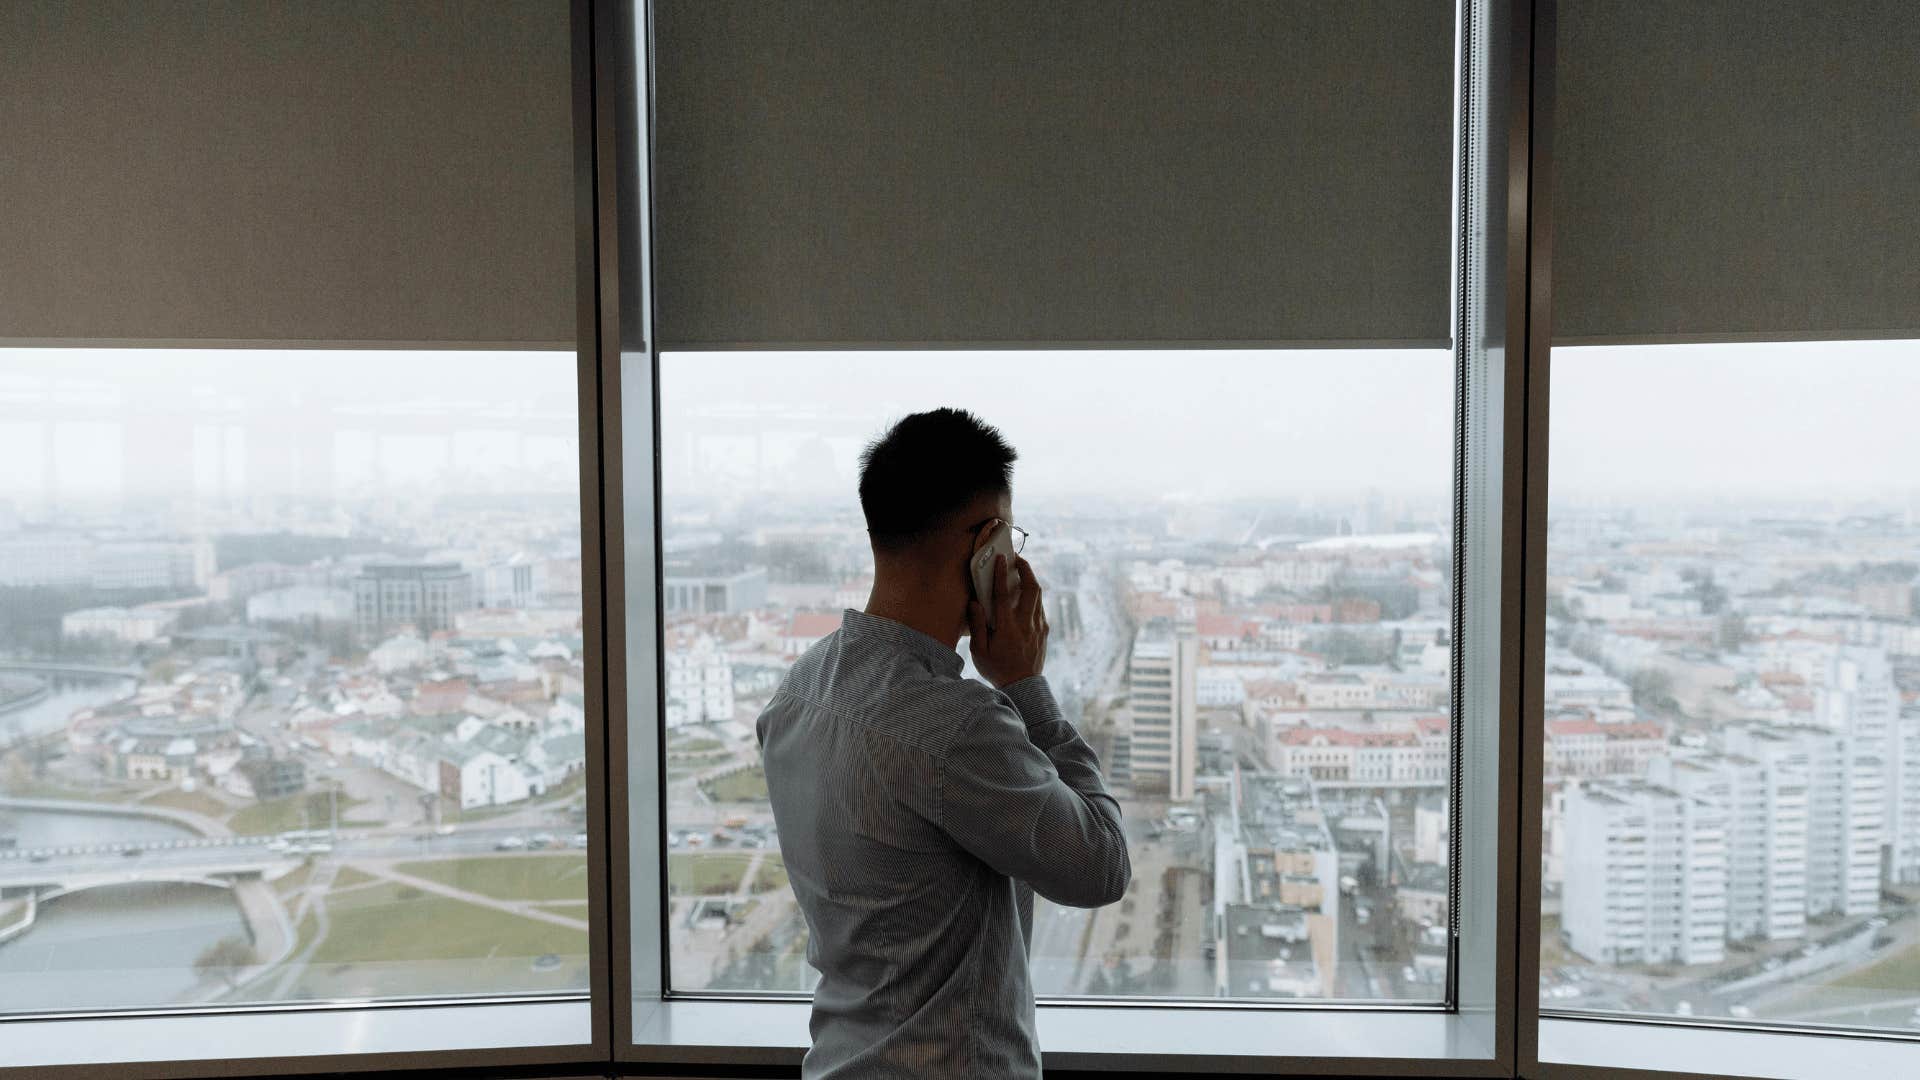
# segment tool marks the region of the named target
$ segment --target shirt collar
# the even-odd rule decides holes
[[[929,662],[935,673],[950,677],[958,677],[963,669],[963,661],[958,652],[926,634],[897,621],[850,608],[844,610],[842,631],[883,642]]]

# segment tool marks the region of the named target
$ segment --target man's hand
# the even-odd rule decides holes
[[[1044,664],[1049,630],[1041,598],[1041,589],[1026,559],[1017,555],[1013,558],[1022,580],[1022,588],[1010,609],[1000,607],[1000,599],[1011,592],[1010,568],[1004,555],[996,555],[994,569],[993,612],[989,613],[978,599],[969,602],[970,648],[975,668],[998,689],[1041,673]]]

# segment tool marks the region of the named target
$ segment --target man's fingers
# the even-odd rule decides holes
[[[1017,605],[1023,615],[1031,618],[1033,610],[1039,605],[1041,589],[1036,577],[1033,573],[1030,565],[1023,556],[1017,555],[1014,558],[1022,577],[1022,589]]]
[[[969,600],[968,605],[968,620],[973,640],[972,647],[976,649],[985,648],[988,631],[984,606],[977,600]]]

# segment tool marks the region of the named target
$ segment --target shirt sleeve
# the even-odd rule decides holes
[[[1060,714],[1044,681],[1037,676],[1015,684],[967,717],[949,753],[940,777],[940,825],[960,845],[998,871],[1032,886],[1038,894],[1066,906],[1095,907],[1115,902],[1123,895],[1131,872],[1118,803],[1106,789],[1094,752]]]

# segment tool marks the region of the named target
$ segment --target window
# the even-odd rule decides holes
[[[588,982],[578,452],[573,353],[8,349],[0,355],[0,617],[0,1013],[29,1013],[584,992]]]
[[[1547,622],[1541,1007],[1557,1011],[1704,1018],[1725,1022],[1910,1032],[1919,1027],[1920,773],[1920,624],[1914,607],[1920,537],[1910,463],[1919,447],[1905,405],[1920,388],[1920,344],[1907,341],[1564,347],[1554,354]]]
[[[1123,804],[1135,871],[1128,897],[1095,912],[1039,904],[1032,957],[1037,995],[1441,1003],[1448,969],[1448,843],[1452,357],[1446,351],[668,354],[661,359],[662,547],[666,587],[697,586],[709,599],[703,611],[666,609],[666,843],[671,989],[685,993],[809,991],[817,975],[805,964],[806,926],[786,885],[753,723],[792,660],[867,602],[872,566],[855,489],[859,448],[907,411],[959,403],[1000,426],[1016,447],[1015,518],[1036,533],[1027,550],[1052,605],[1048,683],[1096,749]]]

